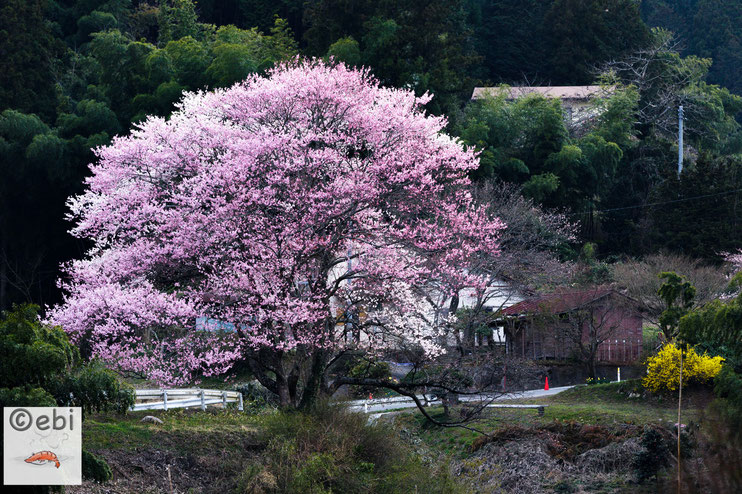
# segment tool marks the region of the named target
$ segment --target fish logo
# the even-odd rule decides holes
[[[48,463],[55,463],[56,468],[60,468],[60,463],[58,458],[56,454],[50,451],[39,451],[41,452],[34,453],[29,457],[24,460],[27,463],[38,465],[42,465]]]

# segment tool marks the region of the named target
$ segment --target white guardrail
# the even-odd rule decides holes
[[[241,393],[236,391],[229,391],[192,388],[194,389],[135,389],[135,404],[129,409],[133,411],[146,410],[165,410],[179,408],[199,407],[204,411],[208,405],[222,405],[225,409],[228,403],[237,403],[239,411],[243,411],[243,398]]]

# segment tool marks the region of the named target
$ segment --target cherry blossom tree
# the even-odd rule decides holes
[[[226,89],[187,94],[169,120],[153,116],[108,146],[99,148],[84,193],[70,200],[75,236],[95,242],[87,256],[66,266],[65,303],[50,310],[50,321],[61,325],[86,351],[123,371],[141,374],[164,384],[182,384],[197,377],[225,373],[236,361],[246,361],[260,382],[278,395],[284,407],[313,401],[326,381],[326,370],[337,356],[349,350],[377,353],[389,348],[415,346],[423,355],[440,355],[448,320],[438,317],[437,294],[454,292],[463,285],[482,289],[487,282],[481,260],[497,258],[499,233],[506,226],[472,198],[468,173],[478,168],[477,154],[443,132],[446,119],[428,115],[423,108],[431,96],[416,97],[410,90],[384,88],[365,71],[313,60],[296,60]],[[215,321],[212,331],[196,330],[196,319]]]

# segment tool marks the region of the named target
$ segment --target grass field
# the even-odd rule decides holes
[[[507,426],[534,427],[546,425],[555,421],[608,426],[618,424],[643,425],[652,423],[673,424],[677,422],[677,402],[669,397],[662,398],[642,396],[642,389],[637,379],[623,382],[576,387],[558,394],[544,398],[513,400],[508,403],[539,404],[548,405],[543,416],[538,416],[535,409],[491,409],[487,411],[487,417],[468,425],[488,434]],[[472,443],[482,434],[462,428],[441,428],[430,424],[418,411],[405,411],[396,416],[396,422],[419,432],[419,436],[431,447],[444,453],[460,457],[466,456],[471,449]],[[694,420],[710,397],[705,390],[690,391],[683,412],[683,422]],[[442,407],[432,407],[429,413],[435,418],[444,419]],[[633,392],[639,397],[628,397]]]
[[[257,441],[260,417],[231,410],[212,409],[205,412],[194,410],[177,410],[165,411],[156,411],[129,412],[124,416],[109,414],[92,415],[84,420],[83,439],[84,447],[95,450],[100,449],[112,449],[127,450],[153,444],[179,444],[183,438],[207,437],[212,438],[216,436],[239,438],[239,441],[224,441],[224,448],[237,447],[249,437]],[[147,415],[153,415],[162,420],[163,424],[142,423],[141,419]],[[199,449],[199,441],[185,441],[182,445],[183,449]]]
[[[523,453],[507,453],[507,439],[513,432],[530,452],[547,442],[558,447],[546,461],[552,462],[566,451],[583,451],[596,437],[601,441],[616,441],[621,434],[638,435],[646,424],[664,425],[666,430],[677,421],[677,405],[672,397],[657,398],[644,395],[638,380],[577,387],[550,397],[515,401],[548,405],[542,417],[533,409],[489,409],[486,416],[470,425],[488,435],[461,428],[442,428],[429,424],[417,410],[404,410],[378,420],[374,426],[365,426],[365,417],[324,412],[325,418],[316,419],[300,414],[265,410],[260,413],[247,413],[229,409],[134,412],[122,416],[110,414],[90,414],[84,422],[83,446],[107,459],[114,471],[114,489],[89,483],[70,492],[87,494],[109,492],[169,492],[169,471],[177,475],[176,490],[184,492],[231,492],[238,485],[247,485],[260,479],[293,485],[293,492],[302,492],[303,478],[329,485],[339,475],[347,481],[367,475],[389,488],[385,492],[400,492],[394,486],[403,478],[414,478],[413,485],[429,480],[434,485],[453,481],[464,493],[470,488],[487,492],[500,464]],[[588,492],[634,492],[630,473],[625,472],[597,480],[562,471],[552,481],[555,490],[563,480]],[[709,391],[690,389],[683,414],[683,423],[693,422],[710,398]],[[509,456],[489,461],[490,450],[475,451],[491,440],[497,441],[493,447]],[[377,470],[390,455],[395,455],[404,466],[400,472],[388,463],[382,476]],[[448,464],[470,469],[458,481],[445,472]],[[162,424],[142,423],[142,417],[150,414],[162,419]],[[388,452],[376,451],[377,447],[386,448],[400,440],[408,446],[398,445]],[[442,407],[431,407],[429,411],[435,418],[442,418]],[[507,468],[528,472],[530,458],[523,465]],[[525,480],[539,483],[538,475]],[[482,471],[489,472],[485,481],[481,476]],[[587,487],[594,480],[599,487]]]

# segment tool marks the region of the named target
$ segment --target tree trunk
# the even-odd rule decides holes
[[[327,364],[327,352],[317,348],[313,353],[312,361],[309,373],[299,405],[299,409],[308,410],[314,407],[320,397],[324,376],[325,368]]]
[[[451,413],[451,408],[459,403],[459,398],[457,393],[449,392],[445,392],[441,398],[441,400],[444,410],[444,416],[450,419]]]
[[[292,406],[292,401],[289,387],[289,383],[285,376],[276,374],[276,386],[277,392],[279,399],[279,404],[281,408],[288,408]]]
[[[457,312],[458,308],[459,302],[458,292],[452,296],[451,301],[449,307],[449,315],[453,315]],[[465,356],[464,348],[461,340],[461,336],[458,329],[454,329],[454,334],[457,348],[461,356]]]
[[[596,356],[592,355],[587,359],[586,365],[587,363],[587,367],[588,377],[595,379],[596,377],[596,368],[595,357]]]

